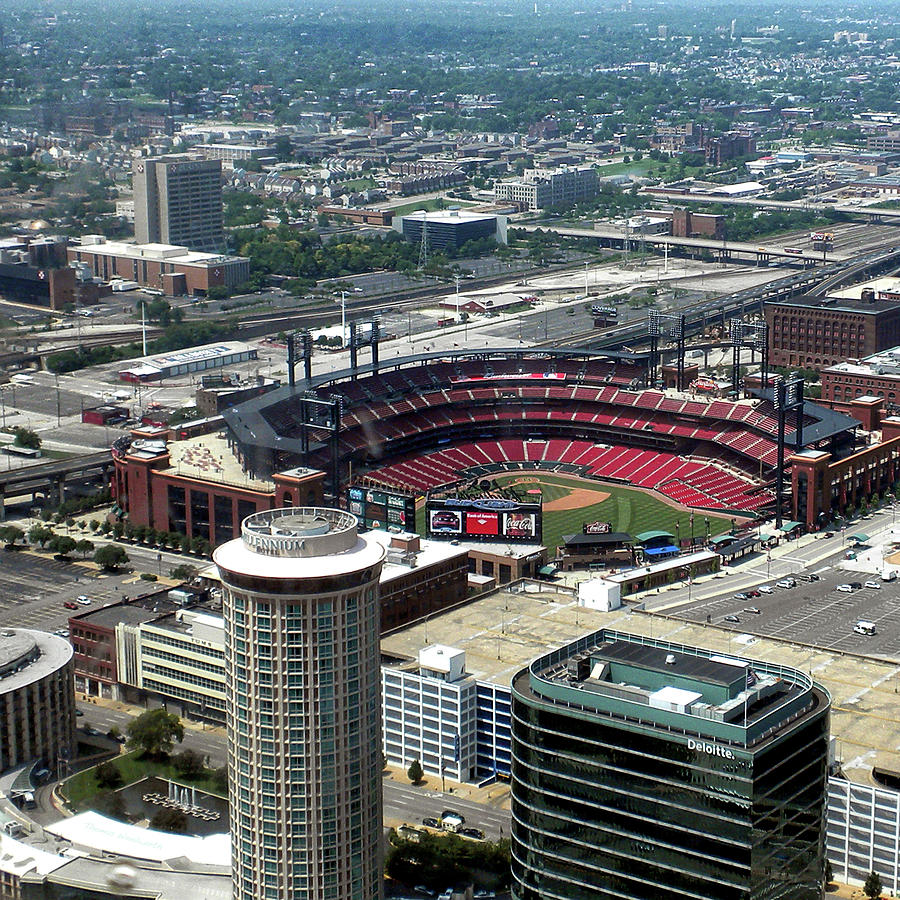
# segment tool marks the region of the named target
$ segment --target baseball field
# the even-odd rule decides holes
[[[610,523],[612,531],[628,533],[633,536],[649,530],[663,530],[685,539],[691,535],[690,511],[650,491],[620,486],[563,474],[538,472],[532,473],[512,473],[495,476],[491,479],[499,486],[511,488],[524,500],[543,502],[543,544],[552,550],[563,543],[563,534],[581,533],[583,524],[597,521]],[[707,518],[711,537],[729,531],[732,526],[732,519],[696,511],[694,515],[693,533],[697,537],[705,536]],[[540,497],[528,491],[541,491]]]

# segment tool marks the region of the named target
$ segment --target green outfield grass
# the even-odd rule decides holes
[[[523,477],[536,478],[534,482],[515,484],[524,475],[511,473],[494,478],[499,485],[512,486],[521,491],[523,500],[528,498],[526,491],[530,488],[541,488],[544,504],[568,495],[575,489],[590,490],[610,495],[605,499],[573,510],[545,511],[543,515],[543,544],[552,551],[563,543],[563,534],[581,533],[583,523],[597,521],[610,521],[613,530],[627,533],[633,536],[646,531],[661,530],[686,538],[690,536],[690,511],[673,507],[647,492],[611,484],[591,482],[553,473],[539,473]],[[696,511],[694,515],[694,535],[702,537],[705,533],[705,518],[709,519],[710,532],[712,536],[729,531],[732,525],[731,519]]]

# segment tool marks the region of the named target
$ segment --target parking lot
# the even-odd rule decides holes
[[[65,627],[69,617],[89,610],[105,603],[120,600],[123,592],[129,593],[125,585],[135,579],[131,574],[111,575],[101,574],[75,561],[69,562],[35,556],[29,553],[0,551],[0,626],[30,628],[51,631]],[[63,604],[80,595],[86,595],[92,599],[92,605],[79,606],[76,610],[66,609]],[[136,593],[132,585],[131,594]]]
[[[900,660],[900,580],[882,581],[879,564],[870,566],[868,571],[851,568],[857,563],[846,558],[853,545],[846,535],[808,537],[785,544],[775,555],[757,554],[754,559],[696,584],[664,593],[659,599],[648,598],[645,608],[689,621],[714,624],[741,634],[752,634],[832,649]],[[886,535],[894,517],[892,513],[882,512],[865,522],[865,531],[871,535]],[[874,623],[876,634],[855,634],[854,627],[860,620]],[[838,585],[857,584],[861,586],[847,592],[838,590]],[[777,587],[779,581],[794,578],[794,587]],[[873,551],[880,564],[881,550]]]

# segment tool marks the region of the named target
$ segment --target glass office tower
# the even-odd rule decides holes
[[[357,518],[335,509],[293,508],[258,512],[242,522],[242,538],[222,545],[213,553],[223,584],[233,884],[234,900],[379,900],[383,881],[380,852],[382,805],[380,717],[379,577],[386,550],[376,541],[357,534]]]
[[[821,897],[824,861],[824,822],[830,698],[803,672],[603,629],[539,659],[514,677],[512,698],[512,842],[513,896],[518,900],[764,900],[810,900]]]

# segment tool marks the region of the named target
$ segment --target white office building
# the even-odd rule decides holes
[[[444,645],[430,645],[419,651],[417,665],[412,667],[382,666],[383,750],[388,762],[407,767],[417,759],[426,773],[444,776],[454,781],[465,782],[475,779],[477,757],[476,682],[465,670],[465,652]]]

